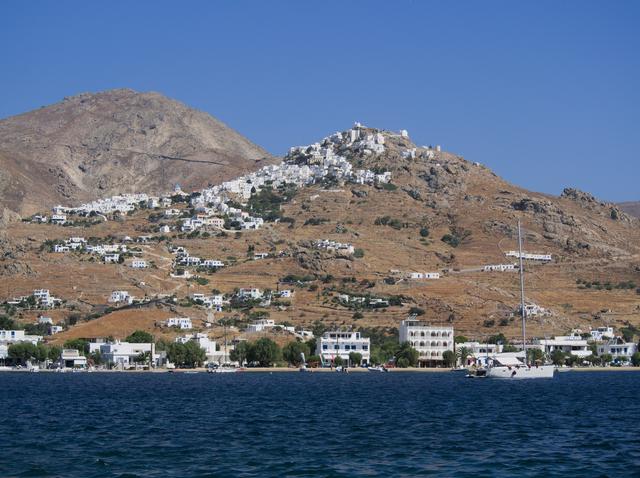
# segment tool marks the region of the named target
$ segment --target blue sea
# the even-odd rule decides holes
[[[346,477],[369,476],[402,477],[422,476],[465,477],[615,477],[640,476],[640,373],[559,373],[553,380],[519,381],[470,380],[452,373],[351,373],[130,374],[122,373],[57,374],[0,373],[0,477]]]

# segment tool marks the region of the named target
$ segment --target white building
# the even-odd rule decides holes
[[[456,351],[460,351],[463,348],[467,349],[469,354],[465,362],[460,365],[468,366],[472,365],[481,366],[486,366],[491,358],[493,356],[502,352],[503,348],[503,344],[494,344],[475,342],[465,342],[461,343],[455,344]]]
[[[121,303],[132,304],[133,300],[133,297],[129,295],[128,291],[120,290],[118,291],[113,291],[108,301],[108,302],[113,303]]]
[[[638,351],[638,344],[631,342],[625,342],[620,336],[603,344],[599,344],[597,348],[599,357],[605,354],[608,354],[612,356],[614,361],[619,361],[626,362],[630,360],[632,355]]]
[[[104,343],[96,344],[103,359],[109,364],[122,366],[125,369],[135,362],[137,358],[141,356],[141,354],[152,354],[154,351],[154,345],[151,343],[132,343],[116,341],[112,343]],[[90,344],[91,349],[95,347],[94,344]],[[155,359],[155,357],[150,358]]]
[[[443,365],[443,353],[448,350],[453,352],[454,348],[454,332],[452,326],[438,326],[430,325],[418,320],[413,317],[401,321],[399,332],[399,339],[400,343],[408,342],[419,354],[419,366],[422,367]]]
[[[260,289],[256,288],[240,288],[238,292],[238,297],[242,299],[260,299],[264,296]]]
[[[408,275],[410,279],[419,280],[425,279],[428,280],[435,280],[440,279],[440,273],[434,272],[409,272]]]
[[[43,337],[38,335],[26,335],[24,330],[0,330],[0,343],[5,344],[11,344],[21,342],[27,342],[36,345],[41,341]]]
[[[53,323],[53,321],[51,317],[42,316],[42,315],[38,317],[37,322],[39,324],[43,324],[52,325]]]
[[[196,342],[200,348],[204,350],[207,357],[207,363],[217,363],[222,364],[225,360],[225,352],[217,349],[219,348],[216,342],[209,339],[208,335],[203,333],[195,333],[192,335],[187,335],[175,338],[175,342],[184,344],[190,341]]]
[[[272,329],[275,325],[275,321],[268,319],[262,319],[255,321],[247,326],[246,333],[256,333],[261,332]]]
[[[498,264],[496,265],[484,265],[481,270],[484,272],[498,272],[515,271],[516,269],[516,265],[514,264]]]
[[[103,261],[106,263],[118,263],[120,258],[120,255],[116,253],[112,253],[110,254],[105,254],[103,257]]]
[[[137,269],[144,269],[148,267],[147,262],[144,260],[136,259],[131,262],[131,267]]]
[[[212,268],[220,268],[224,267],[224,262],[219,260],[209,259],[202,261],[200,264],[201,267]]]
[[[86,368],[87,364],[87,360],[85,356],[81,354],[78,350],[74,349],[63,349],[60,359],[60,364],[62,368]]]
[[[603,326],[604,327],[599,327],[595,329],[590,329],[590,333],[592,340],[599,342],[606,340],[613,339],[615,336],[613,327]]]
[[[51,217],[51,223],[53,224],[60,225],[64,225],[67,221],[67,216],[64,214],[53,214]]]
[[[362,337],[360,332],[351,332],[332,331],[325,332],[318,342],[316,352],[321,358],[323,363],[331,364],[338,355],[346,365],[348,361],[350,352],[356,352],[362,355],[361,365],[370,363],[370,339]],[[361,364],[350,364],[356,366]]]
[[[192,321],[190,318],[169,318],[166,322],[166,327],[176,327],[184,330],[188,330],[193,328]]]
[[[587,340],[576,334],[573,334],[568,336],[557,336],[551,339],[540,339],[534,342],[543,352],[550,356],[556,350],[583,358],[591,355],[592,353],[588,345]]]
[[[547,262],[552,260],[552,254],[544,254],[530,253],[522,252],[522,260],[529,260]],[[520,254],[519,251],[509,251],[504,254],[508,257],[520,258]]]

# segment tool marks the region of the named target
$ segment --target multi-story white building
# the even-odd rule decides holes
[[[138,260],[133,260],[131,263],[131,267],[137,269],[143,269],[148,267],[147,262],[144,260],[136,259]]]
[[[443,365],[443,353],[448,350],[453,352],[454,348],[454,332],[452,326],[448,326],[430,325],[415,318],[411,317],[402,321],[399,330],[399,339],[400,343],[408,342],[419,354],[419,367],[439,366]]]
[[[370,339],[361,336],[360,332],[328,331],[318,340],[316,353],[321,357],[323,363],[331,364],[338,355],[346,365],[351,352],[356,352],[362,354],[362,360],[361,364],[367,364],[370,362]],[[351,364],[352,366],[360,364]]]

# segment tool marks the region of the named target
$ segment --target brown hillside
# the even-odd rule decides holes
[[[254,169],[270,157],[268,153],[211,116],[154,92],[140,93],[125,88],[93,94],[88,93],[66,98],[62,102],[0,121],[0,204],[23,214],[29,214],[55,204],[68,205],[125,192],[163,193],[170,190],[176,182],[189,189],[204,187],[210,182],[224,180]]]
[[[234,288],[254,286],[263,289],[292,288],[279,282],[286,274],[313,275],[314,281],[294,287],[297,293],[287,305],[265,309],[273,320],[309,327],[316,323],[362,327],[396,327],[413,306],[424,309],[427,321],[453,323],[457,333],[479,338],[499,332],[518,337],[519,321],[512,316],[520,298],[517,272],[479,272],[481,265],[515,263],[505,252],[516,248],[516,222],[522,220],[526,252],[552,254],[552,263],[526,262],[527,300],[551,311],[549,315],[530,318],[529,332],[539,336],[565,332],[574,327],[640,325],[640,233],[640,221],[586,193],[568,188],[558,197],[527,191],[502,180],[486,167],[452,154],[418,147],[415,158],[405,158],[401,153],[415,146],[406,138],[386,132],[385,152],[381,155],[360,153],[346,148],[342,152],[356,167],[392,171],[392,187],[332,183],[302,188],[282,208],[281,214],[295,222],[267,223],[263,229],[191,238],[174,232],[170,234],[173,245],[184,245],[192,255],[223,260],[228,266],[214,274],[203,275],[210,283],[202,285],[170,277],[172,257],[165,242],[143,245],[141,255],[154,265],[146,271],[135,271],[123,265],[107,265],[92,261],[86,254],[55,254],[39,250],[44,240],[78,235],[99,237],[149,234],[155,226],[145,210],[87,228],[15,223],[8,224],[8,239],[3,244],[3,252],[1,298],[22,295],[42,286],[68,301],[64,314],[86,316],[104,308],[111,290],[126,289],[139,298],[173,293],[179,300],[194,292],[233,292]],[[149,308],[113,314],[71,327],[64,337],[90,334],[123,336],[135,327],[153,328],[154,320],[167,315],[166,309]],[[401,296],[403,305],[362,311],[362,319],[334,299],[343,292],[384,297]],[[350,243],[364,252],[363,258],[340,257],[312,248],[313,240],[325,238]],[[440,280],[391,280],[392,270],[441,272]],[[200,308],[177,308],[175,314],[189,315],[201,324],[207,313]],[[216,314],[216,318],[236,318],[240,324],[249,322],[248,314],[235,310]],[[247,258],[250,245],[257,252],[272,252],[276,257],[260,260]]]

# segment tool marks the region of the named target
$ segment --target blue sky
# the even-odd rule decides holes
[[[508,180],[534,190],[557,194],[566,186],[575,186],[612,201],[640,199],[640,28],[640,1],[548,1],[524,2],[500,1],[271,1],[29,1],[8,0],[0,3],[0,118],[21,113],[81,92],[127,87],[142,91],[158,91],[216,116],[274,154],[283,154],[291,145],[308,144],[355,121],[386,129],[407,129],[417,144],[441,144],[443,148],[487,165]]]

